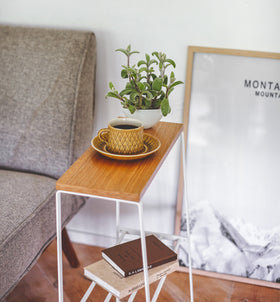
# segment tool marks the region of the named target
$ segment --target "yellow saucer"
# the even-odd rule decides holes
[[[144,148],[143,152],[135,154],[129,155],[115,154],[108,151],[107,151],[105,142],[100,140],[101,139],[97,136],[91,140],[91,146],[98,152],[103,155],[110,158],[118,160],[134,160],[143,158],[148,156],[154,153],[160,148],[161,144],[158,138],[155,137],[149,134],[144,133]]]

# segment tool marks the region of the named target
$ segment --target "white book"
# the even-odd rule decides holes
[[[99,261],[89,265],[84,268],[84,275],[118,298],[121,299],[144,287],[144,277],[143,272],[138,273],[128,277],[124,277],[109,264],[103,259]],[[152,268],[148,270],[149,279],[149,283],[152,283],[173,272],[177,270],[179,266],[177,260]]]

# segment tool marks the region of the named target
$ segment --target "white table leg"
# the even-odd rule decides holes
[[[133,302],[134,299],[137,293],[137,291],[133,292],[135,293],[132,293],[127,302]]]
[[[80,302],[84,302],[86,301],[93,290],[96,284],[94,281],[90,284],[90,285],[89,287],[82,298]]]
[[[119,242],[120,230],[120,203],[117,199],[115,202],[116,202],[116,240],[117,244]]]
[[[110,293],[108,293],[105,300],[103,301],[105,302],[109,302],[111,300],[112,294]]]
[[[160,292],[165,281],[167,276],[165,276],[161,278],[159,283],[153,296],[152,301],[152,302],[156,302]]]
[[[146,243],[144,227],[143,220],[143,207],[141,201],[136,205],[138,205],[139,221],[140,228],[141,242],[142,253],[143,269],[144,278],[145,288],[146,302],[150,302],[150,297],[149,282],[148,275],[147,258]]]
[[[189,213],[189,208],[187,195],[187,191],[186,170],[185,172],[186,168],[185,155],[186,157],[185,149],[185,145],[184,134],[182,131],[182,139],[181,146],[182,144],[183,171],[183,175],[184,183],[183,181],[184,186],[183,190],[184,202],[184,212],[186,216],[187,229],[188,245],[188,254],[189,270],[189,274],[190,292],[190,296],[191,302],[193,302],[193,288],[192,269],[192,262],[191,243],[190,232]]]
[[[57,252],[58,280],[58,288],[59,302],[63,302],[63,274],[62,255],[62,237],[61,218],[61,192],[57,190],[56,195],[56,217],[57,237]]]

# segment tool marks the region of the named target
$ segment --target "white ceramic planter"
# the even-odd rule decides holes
[[[143,123],[144,129],[148,129],[155,125],[162,117],[161,109],[150,109],[136,110],[132,115],[129,110],[125,108],[122,108],[125,115],[127,117],[133,118],[139,120]]]

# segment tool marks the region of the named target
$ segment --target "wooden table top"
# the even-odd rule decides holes
[[[57,180],[56,187],[57,190],[86,194],[131,201],[139,202],[162,164],[183,130],[183,124],[163,122],[159,122],[152,128],[144,131],[158,138],[161,142],[161,146],[159,150],[153,154],[145,158],[132,161],[121,161],[108,158],[100,154],[91,147],[86,152]]]

